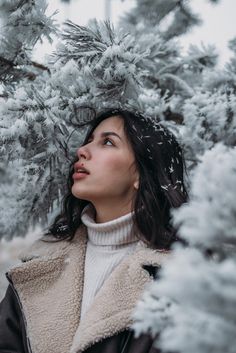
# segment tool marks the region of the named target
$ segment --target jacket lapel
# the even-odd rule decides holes
[[[95,343],[105,338],[109,337],[130,327],[133,323],[132,316],[133,311],[144,290],[153,280],[153,279],[145,269],[141,265],[159,265],[168,257],[167,253],[157,252],[153,250],[140,246],[133,254],[129,256],[118,266],[104,283],[102,287],[96,296],[91,306],[81,321],[75,334],[70,353],[78,353],[83,351]]]
[[[83,286],[83,278],[84,262],[86,250],[86,233],[83,227],[77,232],[73,241],[49,242],[37,241],[27,253],[22,256],[23,260],[28,261],[12,269],[8,274],[11,278],[20,300],[27,325],[26,330],[32,349],[32,353],[64,353],[69,352],[74,335],[79,323],[81,302]]]

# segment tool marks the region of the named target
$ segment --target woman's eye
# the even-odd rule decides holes
[[[111,144],[113,146],[114,145],[110,139],[106,138],[105,140],[104,138],[104,144],[108,144],[106,143],[109,142],[111,147]]]

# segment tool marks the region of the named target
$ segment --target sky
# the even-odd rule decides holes
[[[219,62],[219,66],[223,67],[225,62],[230,58],[231,53],[227,46],[227,42],[234,37],[236,37],[236,25],[234,24],[236,11],[236,0],[221,0],[218,5],[213,5],[207,0],[192,0],[191,5],[192,9],[201,16],[203,22],[201,26],[196,26],[187,34],[183,36],[180,42],[184,52],[186,52],[190,44],[194,44],[201,45],[201,43],[215,45],[220,56]],[[60,24],[68,18],[72,21],[81,25],[86,25],[86,24],[90,18],[96,18],[103,21],[106,17],[106,8],[110,5],[110,17],[113,23],[116,25],[120,15],[134,6],[136,0],[71,0],[70,6],[58,0],[49,0],[48,13],[53,13],[57,8],[60,12],[55,16]],[[45,53],[50,53],[52,49],[46,42],[43,46],[38,46],[34,56],[41,60]]]
[[[219,4],[215,5],[210,4],[207,0],[194,0],[192,3],[192,8],[194,12],[199,13],[203,21],[203,24],[194,28],[193,30],[182,38],[181,42],[185,49],[192,43],[200,45],[202,41],[205,44],[214,44],[217,48],[220,55],[220,67],[230,58],[231,53],[227,46],[228,41],[236,36],[235,13],[236,15],[236,0],[221,0]]]

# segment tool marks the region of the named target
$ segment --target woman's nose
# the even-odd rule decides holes
[[[90,158],[90,153],[87,147],[85,146],[80,146],[82,147],[78,148],[77,153],[78,158],[81,159],[81,158],[88,159]]]

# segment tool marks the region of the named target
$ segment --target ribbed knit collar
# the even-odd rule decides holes
[[[92,244],[100,246],[117,246],[137,242],[138,238],[136,237],[134,229],[132,229],[133,223],[133,218],[134,212],[129,213],[116,219],[103,223],[95,223],[95,210],[92,204],[88,204],[82,212],[81,219],[84,225],[87,226],[88,235],[88,239]]]

